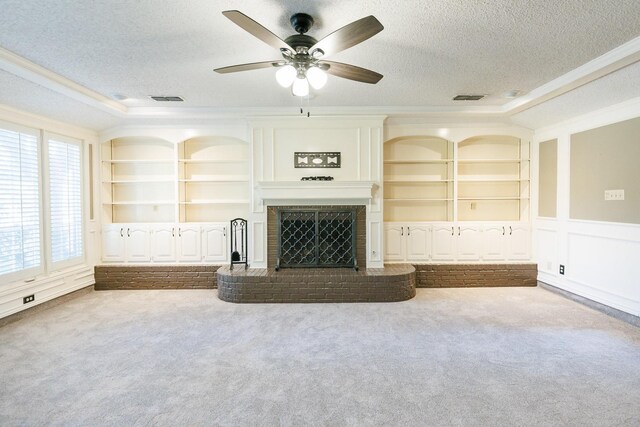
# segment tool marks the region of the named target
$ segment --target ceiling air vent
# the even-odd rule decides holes
[[[485,97],[485,95],[458,95],[453,98],[454,101],[476,101],[481,99]]]
[[[184,101],[184,99],[178,96],[150,96],[150,98],[156,101],[163,102],[180,102]]]

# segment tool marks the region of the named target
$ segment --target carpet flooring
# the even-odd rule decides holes
[[[216,291],[96,291],[0,328],[0,426],[100,426],[105,425],[162,426],[270,426],[333,425],[427,426],[560,425],[575,426],[640,425],[640,329],[540,288],[487,288],[479,289],[419,289],[416,298],[402,303],[234,305],[217,300]]]

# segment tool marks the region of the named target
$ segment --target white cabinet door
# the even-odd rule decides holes
[[[505,260],[506,256],[506,233],[507,229],[505,225],[499,224],[494,225],[486,225],[483,227],[482,238],[482,256],[483,260],[489,260],[496,261]]]
[[[126,226],[122,224],[111,224],[103,227],[101,239],[102,247],[102,260],[105,262],[125,262],[125,235],[124,235]]]
[[[126,260],[132,262],[148,262],[151,260],[150,253],[150,231],[147,226],[134,224],[130,224],[126,226],[125,235],[126,242],[125,246],[126,250]]]
[[[228,248],[226,234],[226,230],[227,228],[225,223],[220,223],[218,224],[208,224],[202,226],[202,260],[206,262],[215,262],[219,263],[228,261]]]
[[[507,257],[510,260],[530,260],[530,231],[528,225],[516,223],[507,225]]]
[[[390,223],[384,224],[384,242],[385,252],[384,261],[404,261],[406,257],[404,235],[406,231],[406,227],[402,224]]]
[[[152,227],[151,240],[151,250],[152,260],[156,262],[171,262],[176,260],[176,246],[175,242],[176,228],[175,224],[166,224],[164,225],[155,225]]]
[[[178,261],[201,262],[201,228],[197,225],[186,225],[180,224],[178,226],[177,247],[178,257]]]
[[[427,225],[415,223],[406,225],[406,260],[413,261],[425,262],[429,260],[431,253],[430,227]]]
[[[454,236],[454,227],[453,223],[446,223],[442,224],[434,224],[432,228],[432,259],[440,261],[451,261],[455,259],[456,249],[456,236]]]
[[[476,225],[461,225],[456,226],[457,240],[456,246],[457,248],[457,260],[473,261],[480,261],[482,240],[482,230],[480,226]]]

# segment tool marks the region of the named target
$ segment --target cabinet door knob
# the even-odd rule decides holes
[[[181,228],[178,229],[179,233],[178,231],[178,236],[181,237]]]
[[[510,235],[512,235],[512,231],[513,231],[511,226],[509,226],[510,232],[509,236]]]
[[[403,236],[403,227],[401,227],[401,236]]]
[[[451,236],[454,236],[454,228],[452,225],[451,230]]]
[[[130,228],[127,228],[127,236],[130,237]]]
[[[122,227],[120,231],[120,236],[123,237],[124,237],[124,230]]]
[[[175,237],[175,227],[173,227],[172,230],[172,237]]]
[[[461,229],[459,225],[458,227],[458,236],[462,235],[461,234]]]
[[[506,227],[502,226],[502,231],[503,231],[502,235],[505,235],[505,228]]]
[[[226,227],[227,226],[223,227],[223,237],[226,237]]]
[[[410,235],[410,228],[408,225],[407,230],[408,228],[408,233],[407,233],[409,237]]]

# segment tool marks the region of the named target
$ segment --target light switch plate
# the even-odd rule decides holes
[[[617,189],[615,190],[605,190],[604,195],[605,202],[606,201],[610,201],[614,200],[616,201],[620,201],[624,200],[624,189]]]

